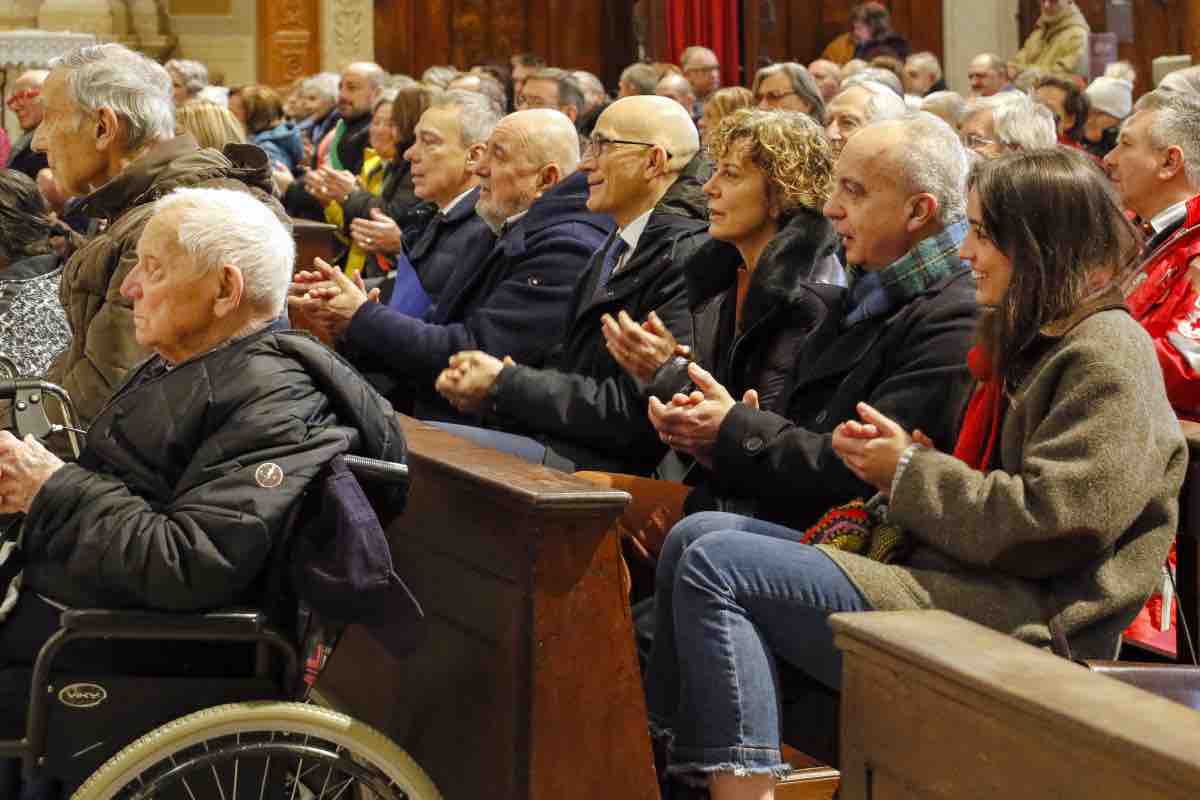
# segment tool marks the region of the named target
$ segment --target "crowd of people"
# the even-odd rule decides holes
[[[1036,33],[1012,59],[984,53],[970,63],[968,97],[948,91],[936,56],[911,52],[878,2],[856,6],[849,31],[816,62],[767,65],[747,87],[721,87],[717,54],[696,45],[677,64],[631,64],[611,100],[598,77],[524,53],[467,71],[435,66],[417,80],[359,62],[278,91],[266,86],[214,87],[198,62],[157,63],[115,44],[86,47],[18,80],[11,101],[22,129],[0,180],[0,355],[68,390],[90,434],[80,459],[0,431],[0,513],[20,515],[20,560],[0,558],[8,589],[0,609],[0,665],[29,664],[65,605],[194,610],[265,601],[266,573],[298,501],[330,456],[349,450],[399,460],[404,449],[394,407],[486,445],[633,495],[618,524],[638,624],[650,725],[664,788],[679,798],[699,786],[716,798],[767,798],[786,769],[780,753],[781,697],[838,691],[841,665],[825,620],[831,612],[943,608],[1041,647],[1061,634],[1078,657],[1111,658],[1135,616],[1162,628],[1172,616],[1157,600],[1174,537],[1187,452],[1179,420],[1200,420],[1200,81],[1185,70],[1135,101],[1127,64],[1085,86],[1077,74],[1081,14],[1070,0],[1045,0]],[[343,250],[332,263],[296,264],[289,225],[304,218],[336,224]],[[18,730],[23,714],[5,710],[0,727]]]

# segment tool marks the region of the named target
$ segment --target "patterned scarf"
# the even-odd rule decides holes
[[[942,279],[967,268],[958,257],[958,251],[967,231],[967,221],[961,220],[949,225],[939,233],[923,240],[902,257],[881,271],[869,273],[857,265],[847,268],[849,291],[846,314],[842,321],[842,328],[848,328],[862,321],[886,315],[906,304]]]

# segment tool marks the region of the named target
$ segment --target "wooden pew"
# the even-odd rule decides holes
[[[405,419],[412,483],[408,509],[388,531],[396,568],[426,609],[429,635],[412,656],[398,662],[363,629],[350,628],[332,657],[317,688],[323,700],[379,728],[399,743],[429,773],[447,800],[590,799],[657,800],[658,796],[628,605],[620,573],[618,543],[608,528],[630,498],[623,492],[599,489],[578,479],[486,449],[416,421]]]
[[[842,799],[949,798],[1044,800],[1063,798],[1115,799],[1200,798],[1200,714],[1111,679],[947,613],[931,611],[842,614],[831,617],[836,644],[844,653],[841,743]]]
[[[314,259],[319,257],[331,264],[334,260],[340,247],[336,237],[337,227],[331,224],[301,219],[292,219],[293,237],[297,250],[295,270],[311,270]]]

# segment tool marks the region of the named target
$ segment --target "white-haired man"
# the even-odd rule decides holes
[[[924,97],[933,93],[946,90],[947,86],[943,79],[941,66],[935,54],[927,51],[923,51],[909,56],[905,63],[904,70],[904,83],[906,93],[920,97]]]
[[[981,53],[970,62],[968,69],[968,78],[971,85],[971,97],[988,97],[1009,89],[1009,84],[1005,62],[993,53]]]
[[[1163,371],[1169,399],[1180,417],[1200,421],[1200,314],[1200,157],[1200,100],[1195,95],[1158,91],[1143,95],[1122,127],[1116,146],[1104,160],[1126,208],[1138,215],[1147,233],[1141,270],[1126,301],[1130,311],[1152,335]]]
[[[835,154],[840,154],[848,139],[861,128],[872,123],[897,118],[907,113],[907,107],[902,97],[886,86],[873,81],[862,81],[844,88],[826,107],[824,119],[827,133]]]
[[[13,84],[12,92],[6,104],[16,115],[22,134],[13,145],[6,164],[7,168],[19,171],[36,180],[40,171],[48,167],[45,154],[34,151],[32,145],[34,133],[42,120],[44,111],[40,96],[44,82],[49,73],[45,70],[30,70],[21,74]]]
[[[738,402],[704,370],[692,370],[699,391],[687,398],[680,395],[664,403],[651,399],[650,422],[679,450],[709,458],[724,496],[739,499],[760,518],[804,529],[832,506],[849,498],[870,496],[872,491],[839,462],[832,448],[832,433],[840,422],[854,418],[859,402],[885,408],[927,434],[944,450],[953,449],[960,413],[972,383],[965,362],[974,335],[976,308],[974,282],[957,252],[966,232],[964,195],[969,159],[955,132],[940,119],[920,112],[866,126],[848,140],[835,166],[834,190],[823,210],[845,242],[850,285],[844,297],[795,358],[785,414],[759,410],[756,403]],[[692,509],[712,508],[711,502],[688,501]]]
[[[697,106],[697,98],[692,89],[692,84],[682,75],[675,73],[667,73],[657,84],[655,94],[661,97],[666,97],[674,100],[678,103],[691,115]]]
[[[554,109],[531,109],[510,114],[496,126],[475,169],[481,188],[475,212],[500,236],[483,263],[461,264],[452,274],[434,306],[420,320],[371,301],[366,291],[321,261],[318,272],[300,274],[290,306],[306,326],[337,342],[339,351],[365,371],[382,372],[403,386],[396,396],[414,404],[415,413],[428,418],[465,419],[434,391],[434,380],[456,352],[478,349],[500,359],[509,356],[523,364],[539,365],[564,330],[571,290],[590,259],[612,230],[611,220],[587,210],[587,178],[577,170],[580,159],[578,136],[568,117]]]
[[[63,386],[71,395],[84,422],[90,422],[131,367],[145,357],[147,351],[134,337],[133,319],[127,304],[118,300],[116,290],[137,261],[136,244],[152,211],[151,200],[170,188],[199,185],[239,186],[269,199],[273,186],[265,154],[250,146],[230,146],[228,155],[200,147],[190,135],[176,136],[170,77],[162,66],[117,44],[84,47],[54,62],[42,90],[44,118],[34,137],[33,149],[46,153],[56,183],[68,197],[82,197],[78,210],[87,217],[107,222],[106,228],[75,251],[63,271],[61,293],[72,330],[71,346],[53,362],[46,379]]]
[[[144,608],[182,612],[266,602],[264,572],[304,493],[332,457],[349,450],[390,461],[403,459],[403,436],[391,407],[352,369],[310,337],[289,329],[281,317],[294,261],[294,247],[288,230],[270,209],[245,192],[221,189],[182,189],[154,203],[137,246],[137,264],[122,277],[120,291],[131,308],[138,343],[152,355],[125,382],[95,420],[95,431],[76,463],[64,464],[35,440],[0,431],[0,514],[25,513],[20,546],[25,562],[20,598],[5,624],[0,662],[7,666],[31,664],[40,645],[57,629],[61,607]],[[20,736],[22,707],[0,708],[0,736]]]
[[[961,120],[959,131],[965,147],[985,159],[993,159],[1012,151],[1054,148],[1057,143],[1057,131],[1053,114],[1047,107],[1018,92],[1005,92],[985,98],[978,98],[968,103]]]

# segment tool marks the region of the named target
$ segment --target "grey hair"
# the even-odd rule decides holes
[[[860,88],[865,90],[871,95],[864,109],[865,124],[897,119],[909,113],[905,100],[886,86],[871,80],[847,81],[839,92],[838,96],[852,89]]]
[[[682,53],[680,59],[680,66],[686,68],[686,64],[695,56],[705,53],[712,56],[714,60],[719,60],[715,52],[707,47],[697,45],[693,45],[686,48]]]
[[[919,110],[934,114],[943,118],[950,117],[947,123],[957,126],[965,119],[966,115],[967,104],[964,98],[955,91],[944,90],[929,94],[923,98]],[[936,109],[942,113],[937,113],[932,109]]]
[[[451,89],[435,97],[430,104],[430,108],[446,108],[450,107],[458,109],[457,117],[459,121],[462,145],[467,148],[486,142],[501,119],[503,115],[491,99],[477,92],[458,89]]]
[[[971,160],[956,131],[940,118],[925,112],[910,112],[899,118],[873,124],[879,126],[889,126],[899,129],[904,137],[903,152],[893,158],[895,167],[914,193],[929,193],[936,199],[938,207],[937,219],[945,227],[966,215],[966,183]]]
[[[903,84],[893,71],[875,67],[868,67],[847,78],[842,85],[842,89],[854,85],[859,85],[865,82],[872,82],[883,86],[902,98],[904,94]]]
[[[751,91],[757,97],[759,89],[763,81],[776,74],[785,74],[789,79],[793,91],[812,107],[808,115],[821,124],[825,114],[825,101],[815,80],[805,66],[795,62],[783,62],[760,68],[754,78]]]
[[[205,65],[195,60],[181,59],[173,59],[166,62],[165,67],[169,72],[174,71],[181,77],[185,88],[189,96],[195,96],[205,87],[209,84],[208,70]]]
[[[378,98],[375,102],[372,109],[373,113],[377,111],[381,105],[394,103],[398,95],[400,90],[395,88],[385,88],[380,91]]]
[[[619,80],[633,85],[637,90],[639,94],[648,95],[654,95],[659,78],[657,72],[653,66],[639,62],[628,66],[621,72]]]
[[[337,73],[323,72],[305,79],[301,85],[302,91],[312,91],[317,93],[324,99],[328,101],[335,101],[338,95],[340,77]]]
[[[607,97],[607,91],[603,83],[598,76],[590,72],[583,70],[573,70],[570,74],[580,87],[586,97],[589,93],[593,93],[602,98]]]
[[[273,211],[249,193],[232,189],[180,188],[157,201],[152,212],[155,217],[171,212],[180,214],[174,236],[199,273],[208,273],[229,264],[238,268],[243,276],[245,302],[276,317],[283,312],[296,256],[293,238]]]
[[[102,108],[109,108],[124,125],[124,148],[133,151],[154,140],[173,138],[175,129],[175,111],[172,95],[172,81],[165,68],[144,56],[118,44],[108,43],[82,47],[50,62],[50,68],[68,70],[67,84],[70,96],[76,105],[87,114],[94,114]]]
[[[1194,66],[1170,72],[1160,81],[1157,89],[1185,93],[1200,93],[1200,66]]]
[[[537,80],[555,83],[558,94],[558,102],[560,106],[570,106],[576,109],[577,114],[582,112],[586,104],[582,88],[569,72],[562,69],[550,67],[544,67],[527,76],[526,80]]]
[[[1187,180],[1192,187],[1200,187],[1200,95],[1159,89],[1144,95],[1134,106],[1133,113],[1153,112],[1155,116],[1148,129],[1149,141],[1154,148],[1163,149],[1173,146],[1179,147],[1182,153]]]
[[[942,78],[942,69],[939,61],[936,55],[928,51],[922,51],[909,56],[907,63],[912,65],[918,68],[922,68],[934,76],[935,81]]]
[[[1053,113],[1045,106],[1021,92],[1010,91],[983,98],[976,98],[968,104],[962,118],[964,122],[972,116],[985,111],[992,112],[994,133],[999,143],[1012,150],[1029,150],[1053,148],[1058,143],[1057,131]]]
[[[420,86],[419,82],[405,74],[393,74],[386,77],[383,82],[384,90],[400,91],[405,89],[416,88]]]
[[[1132,84],[1136,84],[1137,73],[1136,69],[1130,62],[1122,60],[1111,63],[1105,68],[1104,76],[1127,81]]]
[[[453,80],[459,76],[458,70],[451,66],[440,66],[436,65],[428,68],[422,73],[421,82],[428,85],[432,85],[445,90]]]
[[[994,53],[984,52],[974,57],[977,59],[984,59],[987,64],[987,69],[991,71],[1006,74],[1007,66],[1004,60]]]

